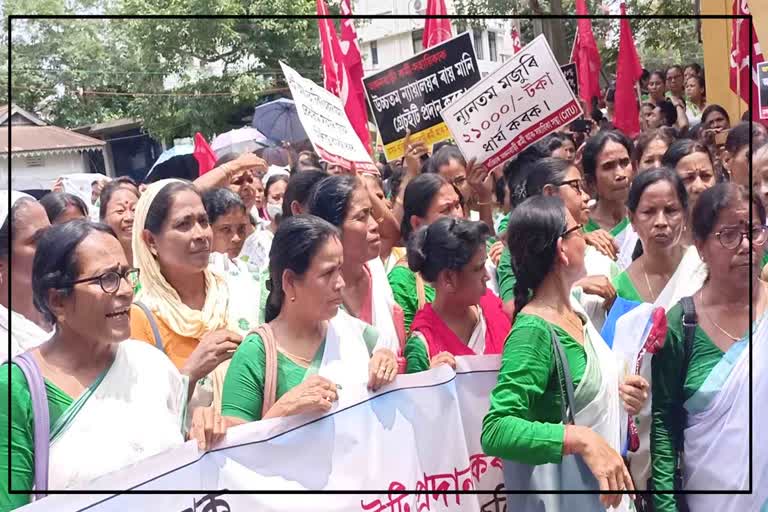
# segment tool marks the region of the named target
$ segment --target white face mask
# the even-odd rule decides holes
[[[269,202],[267,205],[267,213],[270,219],[274,221],[277,216],[282,214],[282,202],[276,203]]]

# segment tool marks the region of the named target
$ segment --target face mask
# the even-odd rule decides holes
[[[277,216],[282,214],[282,202],[276,203],[269,202],[267,205],[267,213],[270,219],[274,221]]]

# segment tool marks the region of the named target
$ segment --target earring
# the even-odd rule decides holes
[[[291,302],[295,302],[296,298],[295,296],[291,297],[290,300]]]

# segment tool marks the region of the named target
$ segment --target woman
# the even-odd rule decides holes
[[[749,486],[749,388],[753,381],[757,389],[765,379],[765,341],[768,337],[768,317],[765,313],[768,300],[768,284],[758,280],[759,270],[757,263],[763,258],[766,243],[765,206],[755,198],[750,202],[746,189],[733,184],[719,184],[702,194],[693,211],[695,244],[709,270],[707,281],[691,298],[696,313],[691,337],[686,340],[682,303],[675,306],[668,314],[668,334],[662,350],[652,357],[654,386],[652,439],[653,485],[657,490],[673,490],[675,469],[678,457],[682,455],[682,490],[746,490]],[[684,497],[690,510],[758,510],[750,496],[689,494]],[[677,511],[674,495],[655,494],[654,499],[657,512]],[[750,358],[755,362],[755,373],[750,376]],[[764,413],[758,412],[755,425],[759,425]],[[753,343],[748,349],[750,331]],[[759,464],[764,465],[765,461],[755,457]]]
[[[133,294],[130,276],[138,271],[129,267],[121,245],[108,226],[85,221],[74,221],[52,227],[42,236],[34,262],[32,285],[35,305],[55,329],[52,339],[23,355],[26,365],[32,365],[44,380],[44,389],[32,389],[18,359],[10,366],[11,381],[5,366],[0,370],[0,389],[2,393],[2,428],[11,430],[10,444],[3,435],[2,471],[7,474],[9,449],[13,471],[11,475],[13,489],[29,489],[45,480],[36,473],[34,426],[43,419],[34,417],[32,393],[45,393],[42,398],[49,412],[50,450],[45,466],[49,473],[42,489],[82,488],[95,478],[128,466],[184,442],[187,381],[160,352],[146,344],[128,339],[130,332],[129,310]],[[30,495],[9,493],[7,478],[0,485],[0,508],[8,510],[29,503]],[[13,422],[8,426],[9,411]]]
[[[703,70],[698,63],[692,63],[685,66],[683,75],[686,81],[692,77],[703,77]]]
[[[620,377],[614,356],[572,298],[571,289],[584,275],[584,252],[586,245],[581,233],[582,226],[575,221],[558,197],[537,196],[528,199],[512,211],[507,234],[514,270],[519,279],[515,287],[516,311],[512,330],[505,343],[497,385],[492,392],[490,410],[484,419],[481,441],[484,453],[504,459],[506,487],[511,490],[527,490],[513,487],[521,482],[510,482],[507,476],[517,464],[536,465],[561,462],[564,455],[580,455],[604,492],[633,490],[632,481],[619,454],[619,416],[622,398],[627,408],[634,410],[642,407],[645,382],[635,375],[617,387]],[[565,355],[575,389],[575,424],[563,425],[561,408],[562,392],[557,374],[552,333],[556,333]],[[628,510],[628,499],[619,495],[604,494],[599,498],[603,505]],[[536,510],[540,506],[529,503],[520,510]],[[592,497],[591,507],[578,510],[596,510],[597,499]],[[541,487],[549,489],[561,483],[549,481]]]
[[[230,260],[234,261],[238,259],[246,238],[249,222],[246,206],[239,196],[230,189],[220,188],[206,191],[202,197],[203,202],[212,231],[212,252],[224,255]]]
[[[701,117],[701,125],[703,129],[701,136],[704,143],[712,146],[715,142],[715,135],[722,131],[730,129],[730,119],[727,111],[722,106],[715,104],[710,104],[703,110]]]
[[[32,265],[38,241],[50,224],[44,209],[33,197],[19,192],[0,191],[0,303],[0,335],[3,341],[0,345],[0,363],[38,345],[50,337],[51,326],[34,306],[32,296]],[[10,330],[11,353],[7,353],[6,342]],[[12,259],[13,270],[9,267]],[[10,205],[10,211],[5,209]]]
[[[701,116],[707,105],[706,98],[705,81],[703,77],[695,76],[690,76],[685,79],[685,94],[687,98],[687,107],[686,112],[690,124],[692,125],[701,121]]]
[[[194,403],[204,406],[211,405],[215,390],[206,378],[218,366],[230,357],[244,336],[258,324],[258,303],[247,295],[235,296],[235,287],[229,285],[228,275],[211,270],[209,265],[212,237],[211,227],[199,192],[191,183],[178,180],[161,180],[149,186],[137,204],[133,237],[134,262],[141,272],[142,287],[131,310],[131,337],[160,347],[195,387]],[[254,282],[252,290],[253,297],[258,297],[258,283]]]
[[[110,226],[117,236],[129,262],[133,262],[132,243],[132,236],[135,208],[139,198],[138,189],[117,181],[111,181],[105,185],[100,196],[100,206],[99,213],[100,221]]]
[[[362,178],[353,176],[330,176],[318,182],[308,203],[308,213],[323,219],[339,229],[343,250],[342,277],[345,283],[342,293],[342,306],[345,312],[375,327],[381,337],[382,345],[395,353],[401,353],[405,340],[402,310],[395,301],[380,256],[381,238],[379,234],[379,226],[374,216],[368,190]]]
[[[648,84],[649,101],[655,104],[658,104],[662,102],[666,99],[666,89],[665,85],[666,81],[666,74],[662,71],[658,70],[652,72],[649,79]]]
[[[288,174],[274,174],[268,178],[265,188],[266,209],[270,222],[250,235],[243,245],[242,254],[250,265],[261,271],[267,267],[269,262],[268,257],[272,241],[279,224],[283,209],[283,196],[286,190],[289,179]]]
[[[428,173],[421,175],[410,181],[405,191],[403,208],[404,212],[401,230],[403,240],[407,241],[412,233],[422,226],[427,225],[444,216],[463,218],[463,210],[458,191],[448,180],[439,174]],[[405,329],[408,333],[415,314],[425,304],[433,301],[435,292],[433,287],[424,282],[423,278],[409,269],[404,260],[389,273],[388,278],[395,300],[403,311]]]
[[[680,65],[673,65],[667,69],[666,74],[667,97],[682,99],[685,92],[683,69]]]
[[[582,161],[585,181],[592,191],[596,201],[591,209],[589,221],[583,226],[586,233],[602,229],[606,231],[612,236],[617,248],[617,262],[621,268],[627,268],[638,237],[631,227],[627,213],[626,202],[634,171],[631,158],[632,144],[622,132],[605,130],[600,132],[588,140],[584,148]]]
[[[58,224],[67,222],[71,220],[78,219],[89,218],[88,208],[84,201],[76,195],[63,192],[49,192],[39,201],[45,210],[51,224]]]
[[[635,141],[633,153],[633,162],[638,173],[651,169],[657,168],[661,166],[662,157],[675,139],[674,135],[670,129],[661,128],[641,133]]]
[[[752,161],[752,174],[753,178],[752,185],[754,195],[762,200],[764,205],[768,208],[768,142],[754,150]],[[768,250],[761,263],[762,273],[762,279],[768,282]],[[765,224],[768,224],[768,220],[766,220]]]
[[[511,327],[509,316],[504,311],[502,301],[485,286],[488,279],[485,264],[487,258],[485,243],[490,234],[488,227],[483,223],[448,217],[443,217],[428,226],[423,226],[410,237],[408,244],[408,263],[411,270],[420,274],[429,282],[434,284],[435,292],[434,301],[419,310],[411,326],[411,334],[405,347],[408,373],[418,372],[446,363],[455,368],[455,356],[478,354],[499,354]]]
[[[723,166],[729,177],[731,182],[735,183],[744,187],[749,188],[751,184],[749,169],[749,159],[750,143],[753,148],[757,148],[763,144],[768,138],[765,127],[758,123],[748,121],[739,123],[729,131],[725,143],[725,149],[722,160]]]
[[[713,159],[707,147],[700,143],[691,139],[681,139],[676,141],[670,146],[662,159],[662,165],[675,170],[685,186],[688,197],[692,210],[702,192],[715,185],[717,179]]]
[[[284,220],[294,215],[305,213],[313,189],[316,184],[328,176],[326,173],[318,170],[306,170],[294,174],[290,178],[283,197],[282,219]]]
[[[578,168],[569,161],[558,158],[543,158],[526,166],[526,175],[514,201],[519,204],[526,199],[538,195],[559,196],[571,215],[581,224],[588,222],[589,216],[588,203],[590,199]],[[587,277],[579,281],[578,286],[593,297],[584,297],[584,304],[595,324],[601,326],[605,315],[604,304],[610,305],[615,297],[615,291],[608,280],[619,274],[620,268],[606,253],[616,252],[612,241],[608,236],[598,236],[598,231],[583,235],[588,245],[585,257]],[[501,256],[498,268],[500,296],[505,303],[508,312],[514,312],[514,290],[516,278],[512,269],[510,252],[507,248]]]
[[[258,420],[303,413],[328,411],[337,400],[337,388],[365,384],[374,390],[393,381],[398,371],[394,353],[377,345],[379,341],[373,329],[340,309],[344,281],[342,277],[343,251],[338,230],[327,222],[312,216],[299,215],[287,219],[278,229],[270,254],[270,294],[267,304],[266,323],[244,340],[232,359],[224,384],[221,412],[230,426]]]

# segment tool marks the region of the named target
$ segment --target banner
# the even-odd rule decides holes
[[[451,134],[440,116],[440,112],[456,98],[480,81],[479,68],[469,33],[465,33],[422,52],[400,63],[363,79],[368,100],[384,145],[385,154],[388,161],[399,159],[405,154],[403,146],[406,130],[410,128],[412,140],[424,141],[427,147],[450,138]]]
[[[494,168],[545,136],[579,117],[582,113],[580,105],[568,84],[543,35],[541,35],[441,112],[442,116],[467,161],[475,159],[489,169]]]
[[[413,375],[399,375],[395,383],[374,394],[364,388],[339,390],[339,402],[323,417],[304,415],[256,422],[229,429],[224,446],[200,455],[194,441],[97,480],[82,491],[126,489],[161,493],[149,495],[127,494],[103,495],[52,495],[19,510],[34,512],[112,512],[138,510],[145,512],[353,511],[384,512],[410,510],[488,512],[505,510],[501,459],[484,455],[480,447],[482,421],[489,408],[489,395],[496,382],[500,360],[499,355],[457,357],[457,372],[446,366]],[[325,495],[290,494],[268,495],[227,493],[225,489],[236,490],[299,492],[303,490],[360,490],[361,494]],[[487,495],[439,495],[430,491],[487,490]],[[192,495],[161,494],[163,490],[202,490]],[[429,491],[418,496],[409,491]]]
[[[768,62],[764,62],[757,65],[758,77],[759,104],[760,108],[759,115],[759,119],[764,120],[768,119]]]
[[[280,63],[292,94],[301,123],[317,154],[328,163],[342,166],[346,169],[350,169],[354,166],[357,171],[378,174],[378,170],[350,123],[340,99],[322,87],[305,78],[281,61]]]
[[[570,63],[560,67],[567,82],[573,92],[574,96],[578,97],[578,79],[577,68],[575,63]]]

